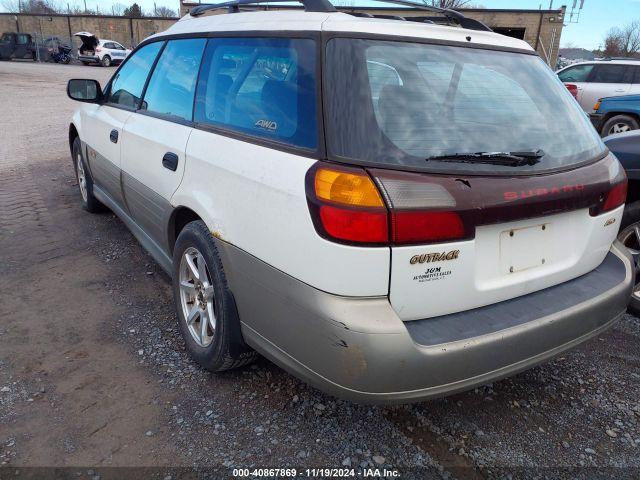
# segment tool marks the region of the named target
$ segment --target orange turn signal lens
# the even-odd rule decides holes
[[[364,174],[351,173],[342,171],[323,168],[319,168],[316,172],[315,179],[315,192],[318,199],[345,205],[361,207],[384,207],[384,204],[376,186],[368,175]]]
[[[603,100],[599,99],[595,104],[593,108],[594,111],[598,111],[601,105],[601,101]]]

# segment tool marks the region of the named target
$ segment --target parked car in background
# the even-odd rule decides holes
[[[0,38],[0,60],[19,59],[31,59],[36,60],[37,58],[36,48],[31,35],[24,33],[4,32]]]
[[[628,178],[628,192],[626,205],[620,227],[621,231],[618,236],[619,241],[627,247],[633,256],[636,270],[636,282],[629,305],[629,310],[640,316],[640,193],[640,130],[630,132],[609,136],[603,139],[608,148],[618,159],[624,168]]]
[[[596,129],[603,137],[639,129],[640,127],[640,95],[626,95],[628,96],[602,98],[597,100],[590,114],[591,121]]]
[[[80,38],[82,43],[78,51],[78,58],[83,64],[87,65],[92,63],[96,63],[106,67],[119,64],[131,53],[131,50],[126,48],[118,42],[111,40],[98,38],[90,32],[79,32],[74,35]]]
[[[640,60],[628,59],[612,59],[589,62],[576,63],[557,72],[560,79],[574,95],[585,112],[590,113],[597,100],[601,98],[627,95],[632,94],[640,94]]]
[[[615,239],[624,208],[627,180],[619,161],[609,153],[582,110],[526,42],[494,33],[481,23],[461,16],[473,30],[398,20],[357,17],[338,11],[326,0],[302,0],[307,10],[241,12],[199,17],[216,5],[199,5],[169,29],[144,41],[103,89],[95,80],[70,80],[67,95],[82,103],[72,117],[67,135],[83,208],[93,213],[106,206],[118,215],[172,278],[177,319],[188,352],[201,366],[216,372],[248,363],[258,351],[294,374],[335,395],[368,402],[415,401],[456,392],[508,376],[549,359],[611,327],[626,310],[633,283],[633,259]]]

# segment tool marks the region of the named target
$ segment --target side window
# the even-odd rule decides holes
[[[152,112],[168,115],[191,121],[197,77],[203,52],[206,44],[206,39],[199,38],[195,39],[173,40],[168,42],[153,72],[143,101],[142,108]]]
[[[108,42],[104,44],[104,48],[109,49],[115,49],[115,45],[113,43],[109,42]]]
[[[566,69],[558,74],[561,81],[566,83],[573,82],[586,82],[589,75],[594,68],[594,64],[587,64],[585,65],[580,65]]]
[[[126,61],[112,80],[108,99],[108,103],[115,104],[134,109],[138,108],[140,100],[145,83],[155,59],[164,42],[154,42],[143,47]]]
[[[198,123],[208,124],[301,147],[313,149],[317,148],[316,75],[316,52],[314,39],[262,38],[222,38],[210,40],[206,50],[197,94],[195,118]]]
[[[17,37],[16,43],[19,45],[26,45],[29,43],[29,39],[27,35],[25,34],[18,34]]]
[[[632,69],[630,66],[624,65],[615,65],[611,64],[609,65],[598,65],[595,70],[593,75],[590,81],[594,83],[631,83],[632,81],[631,77]]]
[[[117,50],[125,50],[125,49],[121,44],[113,42],[113,48]]]

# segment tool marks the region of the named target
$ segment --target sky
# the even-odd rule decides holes
[[[570,45],[590,49],[595,49],[602,45],[604,36],[609,29],[616,26],[621,27],[634,20],[640,20],[640,0],[584,0],[584,6],[578,23],[569,23],[569,15],[567,14],[561,41],[562,46]],[[554,9],[566,4],[569,13],[574,0],[473,0],[472,3],[479,4],[487,8],[528,9],[549,8],[550,1],[552,1]],[[154,3],[158,6],[166,6],[177,11],[179,6],[179,0],[136,0],[147,13],[153,11]],[[100,11],[109,11],[112,3],[131,4],[135,0],[86,0],[88,8],[95,9],[97,5]],[[63,5],[67,3],[82,5],[83,0],[58,0],[57,3]],[[372,5],[372,3],[365,0],[353,0],[354,5]],[[215,4],[217,0],[208,0]],[[577,0],[578,6],[581,0]]]

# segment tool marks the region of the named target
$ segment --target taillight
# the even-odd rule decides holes
[[[601,196],[598,204],[590,209],[590,213],[593,217],[615,209],[623,205],[626,201],[628,182],[626,174],[623,168],[618,163],[617,169],[610,183],[610,186],[607,192]]]
[[[96,47],[95,50],[97,52],[101,52],[102,50],[102,48],[98,47]]]
[[[566,84],[565,83],[566,87],[575,99],[578,99],[578,89],[577,85],[573,84]]]
[[[457,240],[473,236],[474,229],[465,227],[463,220],[457,211],[458,203],[449,189],[459,190],[453,179],[445,177],[429,176],[406,176],[398,173],[375,170],[373,174],[382,191],[391,213],[391,227],[392,243],[397,244],[430,243]]]
[[[363,244],[387,244],[389,239],[388,212],[379,192],[369,175],[362,169],[342,167],[319,166],[310,170],[307,179],[307,189],[310,207],[316,228],[324,237],[344,243]]]
[[[388,245],[421,244],[457,240],[472,237],[475,229],[466,227],[462,218],[455,210],[456,201],[446,188],[435,182],[426,182],[422,176],[414,181],[396,177],[394,172],[385,172],[381,175],[376,169],[372,174],[375,182],[364,169],[319,165],[309,171],[307,185],[309,204],[317,231],[326,238],[348,244]]]

